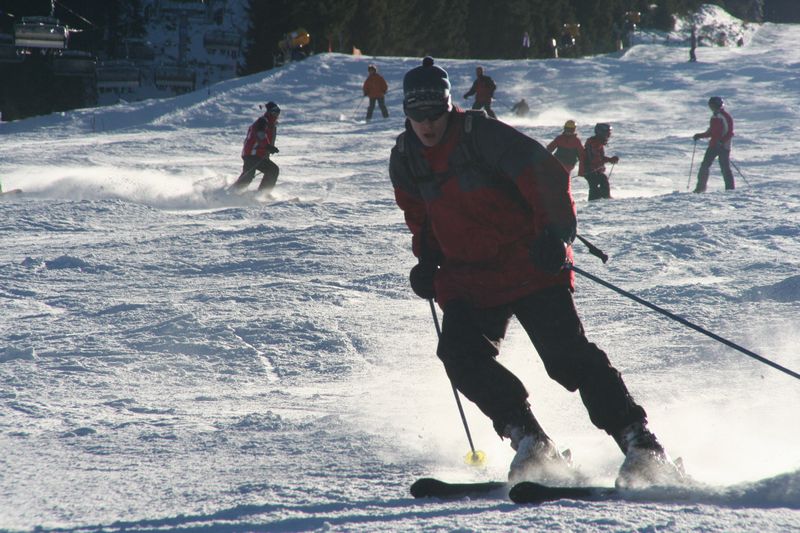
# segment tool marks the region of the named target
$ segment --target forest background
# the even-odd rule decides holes
[[[303,27],[312,37],[305,53],[339,52],[348,54],[357,51],[369,56],[394,56],[489,59],[542,58],[554,56],[553,40],[561,38],[565,25],[579,25],[579,36],[572,47],[560,50],[561,57],[579,57],[614,51],[626,30],[627,12],[641,13],[639,27],[666,30],[672,29],[676,16],[685,16],[704,4],[718,5],[743,21],[800,22],[800,3],[796,0],[659,0],[657,4],[650,0],[406,0],[246,0],[249,20],[237,75],[248,75],[275,67],[278,44],[288,33]],[[45,16],[54,13],[70,30],[69,48],[91,52],[100,60],[121,57],[121,44],[128,38],[146,37],[149,11],[156,0],[0,0],[0,34],[13,34],[13,23],[25,16]],[[96,105],[96,99],[90,85],[80,80],[55,80],[46,57],[34,55],[20,64],[0,63],[0,113],[5,112],[4,120]],[[527,32],[531,46],[523,48],[523,35]],[[182,0],[189,3],[196,3],[202,0]]]

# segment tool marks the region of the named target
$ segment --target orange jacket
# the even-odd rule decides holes
[[[546,147],[548,151],[553,152],[555,156],[570,173],[577,162],[579,166],[578,176],[584,176],[584,167],[585,151],[580,139],[577,134],[563,133],[559,135]]]
[[[370,98],[380,98],[384,96],[388,90],[388,86],[384,78],[376,72],[374,72],[369,74],[363,85],[363,90],[364,96],[368,96]]]

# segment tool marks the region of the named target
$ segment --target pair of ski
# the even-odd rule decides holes
[[[566,487],[546,485],[527,481],[517,483],[512,486],[505,482],[494,481],[471,483],[449,483],[433,478],[421,478],[412,484],[410,489],[413,497],[418,498],[456,499],[465,497],[500,496],[507,494],[512,501],[519,504],[537,504],[564,499],[591,501],[603,501],[617,499],[621,497],[617,489],[610,487],[586,486],[570,486]]]

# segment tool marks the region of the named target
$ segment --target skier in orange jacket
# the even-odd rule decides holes
[[[376,102],[377,102],[380,108],[383,118],[388,118],[389,114],[385,104],[385,95],[388,90],[388,86],[384,78],[378,73],[375,65],[371,64],[368,67],[369,74],[363,85],[363,95],[369,98],[369,103],[366,115],[366,121],[369,122],[372,117]]]
[[[584,167],[585,151],[582,143],[576,132],[577,125],[574,120],[567,120],[561,133],[550,143],[546,147],[548,151],[553,152],[556,157],[570,174],[577,162],[579,165],[578,176],[584,176]]]

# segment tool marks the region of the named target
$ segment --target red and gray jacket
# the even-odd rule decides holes
[[[571,271],[564,271],[555,276],[537,270],[529,258],[529,246],[547,229],[566,236],[574,230],[576,222],[575,206],[570,191],[570,179],[564,168],[542,145],[502,122],[489,119],[482,113],[467,113],[455,108],[450,114],[448,127],[440,143],[432,148],[423,146],[407,122],[405,132],[399,136],[390,158],[390,175],[398,206],[403,210],[406,222],[412,233],[412,249],[416,256],[435,260],[440,266],[435,278],[436,299],[441,306],[455,298],[479,307],[490,307],[504,304],[547,287],[561,285],[572,287],[573,275]],[[568,258],[572,260],[572,250],[568,248]]]
[[[723,108],[721,108],[713,112],[710,122],[709,127],[706,131],[699,135],[700,138],[710,138],[708,145],[710,147],[720,147],[730,151],[731,147],[731,140],[734,135],[734,122],[730,114]]]
[[[274,146],[275,140],[277,133],[277,121],[275,117],[266,113],[265,116],[259,118],[248,129],[243,147],[241,157],[246,157],[255,156],[265,158],[269,156],[267,149],[268,146]],[[258,123],[263,120],[267,121],[264,131],[258,129]]]

